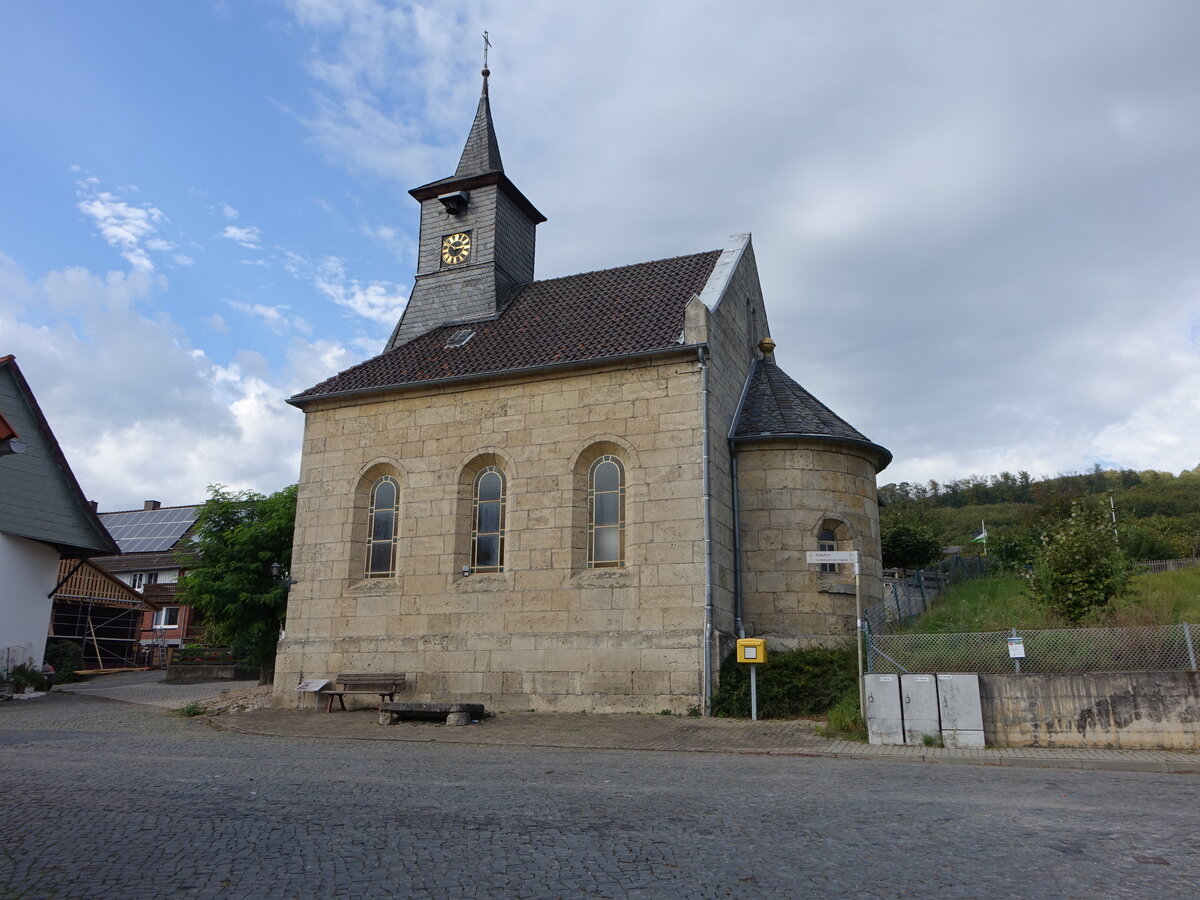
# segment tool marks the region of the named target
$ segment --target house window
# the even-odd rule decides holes
[[[158,629],[173,628],[178,628],[180,607],[165,607],[156,611],[154,615],[154,628]]]
[[[395,551],[398,514],[398,485],[395,479],[389,476],[383,476],[376,480],[371,488],[368,522],[367,564],[365,574],[367,578],[392,577],[395,573]]]
[[[821,551],[837,551],[837,541],[835,533],[828,529],[824,529],[819,533],[818,540],[818,549]],[[833,563],[820,563],[820,572],[836,573],[838,570],[837,564]]]
[[[471,568],[472,572],[503,572],[505,522],[505,480],[502,471],[494,466],[488,466],[481,471],[475,479],[473,492]]]
[[[624,566],[625,487],[623,467],[615,456],[605,455],[596,460],[589,469],[588,490],[588,568]]]
[[[144,581],[144,573],[138,572],[130,573],[129,572],[128,579],[129,586],[135,590],[142,590]]]

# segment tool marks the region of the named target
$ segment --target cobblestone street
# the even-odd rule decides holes
[[[149,708],[56,692],[40,700],[0,705],[0,806],[6,834],[0,845],[0,897],[13,898],[496,896],[533,897],[1080,897],[1181,898],[1194,896],[1200,879],[1200,832],[1196,831],[1197,779],[1178,775],[895,763],[709,753],[574,750],[415,742],[283,738],[226,732]]]

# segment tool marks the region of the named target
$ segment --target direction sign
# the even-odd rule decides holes
[[[858,561],[858,551],[807,551],[807,563],[853,563]]]

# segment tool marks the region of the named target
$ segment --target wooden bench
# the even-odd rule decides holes
[[[343,673],[336,676],[333,683],[341,688],[321,691],[327,698],[327,712],[332,713],[334,698],[338,700],[342,710],[346,710],[344,695],[377,695],[380,699],[380,707],[387,700],[394,700],[395,695],[405,683],[405,673],[388,673],[384,674],[368,673],[355,674]]]

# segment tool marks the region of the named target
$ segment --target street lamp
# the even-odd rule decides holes
[[[283,567],[277,560],[270,565],[271,574],[276,581],[281,582],[285,590],[289,592],[292,586],[298,582],[290,577],[288,572],[284,571]]]

